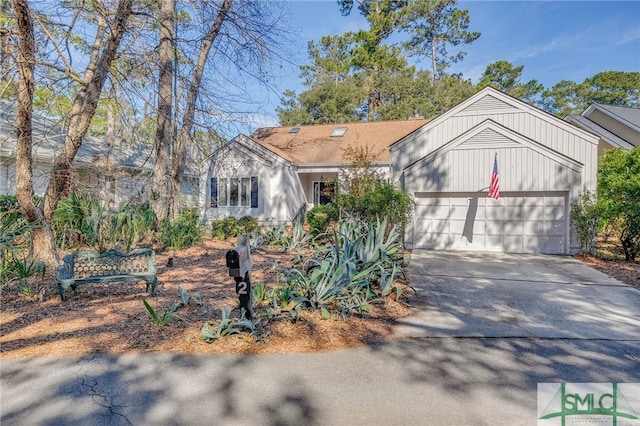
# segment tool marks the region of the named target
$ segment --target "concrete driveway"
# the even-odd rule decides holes
[[[598,339],[625,341],[640,339],[640,291],[622,283],[567,256],[465,252],[413,251],[409,272],[412,285],[418,293],[411,301],[416,307],[412,315],[401,320],[394,332],[399,337],[512,337]]]

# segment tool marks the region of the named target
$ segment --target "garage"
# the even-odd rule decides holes
[[[414,249],[463,250],[479,250],[522,253],[566,254],[569,239],[567,199],[568,191],[532,191],[530,192],[503,192],[499,200],[487,197],[486,192],[416,192],[414,199],[416,204],[413,231]]]
[[[495,89],[488,87],[390,146],[392,178],[412,197],[415,204],[414,214],[404,233],[405,248],[414,249],[489,251],[511,253],[575,254],[581,250],[581,243],[576,236],[570,215],[571,206],[580,200],[583,191],[595,192],[596,182],[598,137]],[[499,170],[499,199],[487,197],[494,166]]]

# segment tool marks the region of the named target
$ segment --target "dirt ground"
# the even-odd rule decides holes
[[[43,281],[33,285],[33,296],[27,297],[14,286],[3,289],[0,298],[0,359],[72,355],[142,353],[160,352],[189,354],[212,353],[249,353],[318,352],[371,344],[389,338],[394,321],[408,314],[410,309],[403,301],[390,297],[383,303],[374,304],[371,313],[364,316],[324,319],[318,314],[305,313],[295,321],[272,321],[264,328],[269,334],[259,340],[247,335],[231,335],[207,344],[199,338],[204,322],[220,319],[223,307],[229,307],[233,318],[240,318],[233,280],[227,274],[224,255],[236,242],[207,239],[199,245],[176,253],[157,253],[158,273],[158,295],[152,299],[145,291],[145,283],[133,284],[119,283],[81,285],[76,296],[69,290],[67,302],[60,302],[55,286],[55,272],[49,271]],[[592,256],[580,255],[576,259],[640,290],[640,263],[606,261]],[[272,288],[279,278],[272,268],[277,259],[285,267],[291,264],[292,255],[272,250],[254,252],[253,283],[262,282]],[[146,300],[161,314],[180,298],[179,288],[186,290],[191,297],[198,293],[204,298],[201,305],[192,297],[190,302],[176,311],[177,316],[164,326],[154,325],[142,301]],[[166,266],[170,255],[174,256],[174,267]],[[267,307],[257,306],[256,314],[264,313]],[[411,288],[405,287],[405,295]]]
[[[80,355],[95,353],[113,354],[158,352],[190,354],[207,353],[268,353],[325,351],[375,343],[389,336],[393,322],[408,313],[409,307],[394,297],[387,298],[385,303],[372,304],[371,314],[356,316],[322,319],[320,314],[304,313],[294,321],[270,321],[263,330],[270,334],[258,340],[248,335],[229,335],[210,344],[199,339],[204,322],[220,320],[223,307],[231,307],[231,318],[240,318],[239,304],[233,279],[229,277],[225,263],[225,252],[235,245],[235,240],[225,241],[206,239],[200,245],[175,253],[156,253],[158,268],[157,298],[152,298],[146,293],[144,281],[138,284],[117,283],[80,285],[76,296],[71,290],[66,291],[67,300],[61,303],[55,285],[55,273],[49,270],[43,282],[34,284],[34,296],[27,297],[14,286],[4,289],[0,297],[0,358],[27,358],[49,356]],[[270,289],[278,281],[278,273],[272,270],[276,260],[284,267],[290,266],[293,255],[274,250],[253,252],[252,283],[264,282]],[[191,298],[188,304],[179,308],[174,319],[164,326],[154,325],[143,302],[145,298],[160,315],[180,298],[180,288],[186,290]],[[256,306],[256,316],[266,311],[267,306]],[[174,258],[174,267],[166,266],[170,255]],[[198,292],[202,297],[204,303],[199,304],[194,297]]]

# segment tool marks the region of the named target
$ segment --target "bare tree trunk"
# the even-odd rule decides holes
[[[18,88],[18,101],[15,124],[17,136],[16,167],[16,195],[22,211],[27,221],[37,225],[32,234],[32,240],[42,242],[38,244],[31,244],[29,256],[33,258],[40,259],[48,263],[57,265],[59,258],[54,244],[51,249],[47,243],[49,239],[54,240],[49,224],[44,220],[42,212],[36,204],[33,187],[32,132],[32,108],[34,88],[35,44],[34,26],[29,7],[26,0],[14,0],[13,4],[15,13],[20,41],[19,45],[17,62],[19,79]]]
[[[160,64],[158,90],[158,117],[154,145],[155,162],[153,169],[153,176],[151,200],[151,205],[157,219],[161,223],[170,217],[169,210],[172,188],[170,176],[170,150],[172,145],[173,134],[172,111],[173,93],[175,10],[176,0],[162,0],[160,24],[161,25],[160,34],[159,59]]]
[[[127,21],[132,13],[133,0],[121,0],[118,4],[115,16],[109,27],[104,23],[102,30],[109,28],[110,32],[104,47],[102,41],[104,34],[99,31],[94,44],[94,52],[86,69],[85,78],[86,83],[76,95],[72,108],[68,131],[63,149],[54,163],[39,215],[41,221],[40,226],[34,233],[32,240],[32,249],[35,258],[44,261],[49,264],[59,263],[54,236],[50,227],[51,221],[58,202],[65,188],[67,177],[70,173],[72,161],[81,145],[96,109],[103,86],[126,28]],[[23,186],[30,186],[30,192],[25,197],[30,196],[33,203],[33,187],[30,179],[28,183],[23,179]],[[26,7],[26,0],[14,0],[16,11],[22,6]],[[30,156],[25,158],[31,168],[31,160]],[[24,187],[21,191],[27,191]]]
[[[233,0],[225,0],[221,6],[216,18],[209,30],[203,39],[195,69],[190,83],[181,130],[175,145],[172,168],[172,179],[173,189],[171,193],[169,214],[173,218],[177,217],[179,212],[180,192],[182,182],[184,175],[184,163],[187,149],[191,141],[191,134],[194,122],[196,101],[201,84],[205,66],[212,46],[220,31],[227,17],[229,11],[233,3]]]

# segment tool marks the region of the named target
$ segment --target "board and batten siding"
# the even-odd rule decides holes
[[[465,108],[455,108],[392,146],[391,152],[392,175],[395,181],[403,182],[402,174],[405,168],[459,136],[488,120],[495,122],[525,137],[543,145],[584,165],[582,186],[595,191],[597,164],[597,149],[598,139],[568,123],[522,102],[504,95],[486,94],[474,102],[465,101],[460,106]]]
[[[566,254],[576,252],[581,247],[573,233],[568,213],[571,203],[577,201],[583,189],[595,191],[596,181],[598,138],[568,123],[494,89],[486,88],[459,105],[393,145],[390,150],[392,177],[404,187],[417,203],[415,215],[405,234],[405,243],[409,247],[526,251]],[[485,203],[494,161],[497,154],[501,191],[505,196],[498,201]],[[527,216],[522,208],[528,203],[546,213],[542,218]],[[474,223],[477,227],[470,233]]]
[[[411,169],[405,176],[406,189],[409,194],[417,191],[430,192],[438,191],[455,192],[488,192],[494,157],[497,153],[501,191],[539,191],[550,190],[569,191],[581,181],[580,171],[566,166],[529,148],[522,146],[511,146],[494,149],[487,148],[479,149],[458,149],[447,152],[422,165]]]

